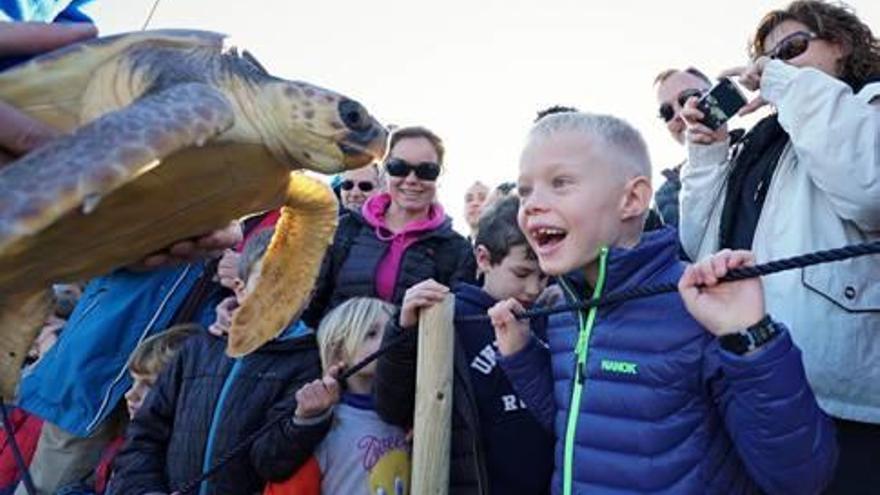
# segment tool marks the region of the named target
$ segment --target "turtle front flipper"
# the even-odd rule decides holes
[[[302,310],[311,293],[325,253],[333,238],[337,223],[337,201],[332,191],[326,184],[300,173],[292,173],[290,179],[287,198],[266,253],[258,265],[259,271],[249,277],[258,277],[256,282],[248,280],[249,291],[233,316],[228,343],[227,354],[234,357],[250,353],[282,332]]]
[[[0,298],[0,394],[5,402],[11,400],[14,396],[21,372],[21,368],[32,344],[50,313],[52,308],[52,290],[47,290],[34,293],[4,294]]]
[[[128,106],[100,117],[68,135],[57,139],[14,162],[0,169],[0,256],[4,255],[5,248],[17,239],[37,233],[68,213],[80,208],[86,215],[96,207],[102,197],[159,164],[163,158],[178,150],[201,144],[229,128],[234,122],[234,114],[228,102],[220,92],[203,84],[189,83],[174,86],[164,90],[150,92]]]

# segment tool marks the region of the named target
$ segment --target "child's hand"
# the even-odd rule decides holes
[[[42,356],[54,345],[58,338],[58,333],[65,325],[67,321],[50,314],[47,318],[36,339],[33,343],[28,353],[28,357],[32,359],[38,359]]]
[[[496,341],[499,351],[503,357],[517,353],[526,346],[530,337],[530,331],[528,321],[517,320],[516,315],[526,311],[523,307],[515,298],[511,298],[494,305],[488,312],[490,319],[495,331]]]
[[[700,262],[688,267],[679,282],[679,291],[687,309],[695,319],[714,335],[719,336],[743,330],[759,322],[765,315],[765,311],[762,284],[759,278],[755,278],[719,284],[718,279],[726,275],[730,269],[754,265],[754,255],[748,251],[733,251],[725,249]]]
[[[225,287],[233,291],[237,291],[244,287],[244,283],[240,277],[239,270],[240,254],[232,249],[227,249],[223,254],[217,266],[217,278],[221,286]]]
[[[216,320],[208,327],[208,331],[215,336],[222,337],[227,334],[231,326],[232,317],[235,311],[238,307],[238,302],[235,296],[229,296],[221,301],[216,308]]]
[[[318,379],[306,384],[297,391],[295,395],[297,403],[297,407],[295,413],[295,417],[299,419],[306,419],[316,417],[322,415],[340,400],[340,387],[337,378],[343,366],[343,362],[330,367],[328,371],[322,379]]]
[[[441,302],[449,291],[449,288],[437,282],[432,279],[428,279],[417,284],[407,290],[403,300],[400,314],[399,325],[403,328],[409,328],[415,326],[418,322],[418,314],[419,310],[429,307]]]

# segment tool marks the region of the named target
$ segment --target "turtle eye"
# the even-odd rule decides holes
[[[350,129],[354,131],[365,131],[369,129],[370,125],[366,111],[360,104],[352,100],[344,99],[339,104],[338,108],[340,117],[344,124]]]

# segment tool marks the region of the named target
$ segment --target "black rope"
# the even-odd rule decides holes
[[[848,246],[796,256],[753,266],[737,268],[729,271],[727,275],[719,279],[720,282],[730,282],[768,275],[788,270],[843,260],[866,255],[880,253],[880,241],[866,243]],[[610,305],[636,299],[667,293],[677,292],[678,288],[677,283],[667,283],[632,288],[585,301],[527,311],[517,316],[519,320],[578,310],[585,310],[593,307]],[[473,315],[457,318],[456,322],[471,322],[488,321],[489,317],[485,315]]]
[[[767,275],[787,270],[843,260],[866,255],[880,253],[880,241],[866,243],[811,253],[770,262],[764,264],[734,269],[719,280],[722,282],[730,282]],[[534,318],[558,313],[620,303],[625,301],[678,291],[676,283],[666,283],[648,286],[636,287],[586,301],[527,311],[517,316],[521,319]],[[293,417],[293,412],[274,419],[246,437],[221,457],[204,473],[183,485],[176,492],[183,494],[192,492],[204,481],[208,479],[236,457],[241,454],[256,440],[284,420]],[[337,380],[341,383],[377,359],[391,348],[408,338],[409,334],[405,332],[384,341],[380,349],[374,352],[340,374]],[[455,323],[468,322],[488,321],[488,315],[474,315],[455,319]]]
[[[36,495],[37,493],[26,462],[18,444],[15,434],[14,426],[12,424],[4,398],[0,395],[0,415],[2,415],[2,423],[7,435],[7,442],[11,447],[15,461],[22,475],[21,480],[24,485],[28,495]]]

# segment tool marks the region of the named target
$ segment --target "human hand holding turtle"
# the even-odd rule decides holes
[[[192,262],[205,257],[214,258],[222,255],[225,250],[232,248],[242,241],[243,235],[239,222],[233,221],[225,228],[216,230],[200,237],[182,240],[171,245],[166,248],[148,255],[139,262],[129,266],[128,269],[135,271],[144,271],[180,263]]]
[[[23,23],[0,23],[0,57],[36,54],[52,50],[69,44],[96,36],[98,31],[93,25],[85,23],[67,24]],[[23,155],[58,135],[57,131],[25,115],[5,102],[0,101],[0,166],[16,157]]]
[[[49,51],[80,41],[95,37],[98,33],[97,28],[91,23],[58,23],[24,22],[5,22],[0,24],[0,56],[23,55],[32,55]]]

